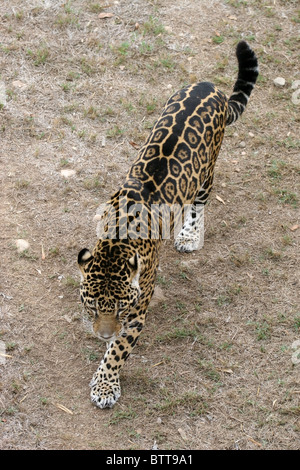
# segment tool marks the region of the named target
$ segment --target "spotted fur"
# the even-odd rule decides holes
[[[212,188],[215,164],[222,142],[226,125],[233,123],[244,111],[258,74],[258,66],[255,54],[245,41],[240,41],[236,51],[239,67],[238,77],[229,100],[213,83],[205,82],[189,85],[171,96],[141,149],[122,186],[111,198],[101,219],[98,231],[99,239],[92,253],[85,248],[77,255],[82,278],[80,289],[82,302],[90,317],[95,335],[108,343],[107,350],[91,382],[91,399],[99,408],[112,407],[121,395],[119,373],[137,341],[145,323],[147,308],[153,293],[158,262],[159,250],[163,236],[162,216],[153,219],[152,205],[167,208],[172,206],[183,207],[191,205],[182,229],[175,239],[175,247],[180,251],[191,251],[200,247],[199,225],[202,217],[202,211],[197,212],[197,207],[205,204]],[[173,226],[176,222],[176,217],[173,213],[170,219]]]

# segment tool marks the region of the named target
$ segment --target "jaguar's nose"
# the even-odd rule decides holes
[[[108,342],[112,341],[114,337],[114,335],[111,335],[107,333],[102,333],[100,336],[100,334],[98,335],[99,339],[103,341]]]

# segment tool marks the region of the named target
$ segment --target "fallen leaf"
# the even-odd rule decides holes
[[[217,195],[216,194],[216,198],[217,200],[225,205],[225,203],[223,199]]]
[[[46,258],[44,250],[43,243],[41,246],[42,256],[42,260],[45,260]]]
[[[140,147],[138,144],[133,141],[129,141],[129,144],[135,148],[135,149],[139,149]]]
[[[69,414],[73,415],[73,412],[67,408],[63,405],[58,403],[55,403],[55,406],[65,412]]]
[[[97,16],[101,19],[110,18],[114,16],[114,14],[112,13],[107,12],[109,13],[107,13],[103,12],[101,13]]]
[[[299,228],[299,224],[297,224],[293,225],[290,229],[291,231],[295,231]]]
[[[185,440],[187,440],[187,436],[185,432],[182,428],[179,428],[178,431],[183,440],[187,441]]]
[[[222,372],[229,374],[233,374],[233,371],[230,369],[221,369]]]
[[[263,446],[262,445],[262,444],[255,440],[250,436],[247,436],[250,441],[259,447]]]
[[[4,353],[0,353],[1,358],[2,357],[6,357],[10,358],[14,356],[12,356]]]

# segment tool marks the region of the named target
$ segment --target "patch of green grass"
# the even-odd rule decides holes
[[[168,281],[164,275],[158,275],[156,279],[157,284],[168,287],[169,285],[170,287],[171,282],[169,279]]]
[[[171,70],[173,70],[176,66],[176,64],[172,57],[169,55],[166,56],[162,58],[157,62],[156,61],[156,65],[161,65],[165,68]]]
[[[298,199],[297,194],[284,189],[279,189],[281,190],[276,190],[276,193],[279,197],[279,201],[284,204],[289,204],[296,208],[298,205]]]
[[[139,51],[141,55],[150,55],[154,50],[154,45],[148,42],[144,41],[142,41],[139,46]]]
[[[217,303],[219,307],[226,305],[229,305],[232,301],[231,297],[230,297],[226,295],[219,295],[217,299]]]
[[[165,33],[166,31],[164,26],[159,20],[159,19],[153,16],[150,16],[148,20],[143,25],[141,31],[143,36],[148,35],[150,35],[157,36]]]
[[[125,131],[122,129],[117,125],[116,125],[108,131],[106,135],[109,138],[115,138],[121,136]]]
[[[134,419],[137,415],[135,411],[130,407],[126,410],[118,410],[114,411],[112,415],[109,419],[108,424],[110,425],[114,425],[118,424],[122,421],[126,420],[130,420]]]
[[[223,43],[225,39],[223,35],[216,35],[212,37],[212,41],[216,44],[220,44]]]
[[[84,57],[80,59],[80,64],[82,72],[86,74],[86,75],[90,77],[97,73],[99,73],[99,70],[96,61],[93,59]]]
[[[300,149],[300,139],[296,139],[290,136],[289,136],[285,139],[276,141],[277,144],[284,147],[288,149],[292,148],[293,149]]]
[[[258,342],[259,341],[270,339],[271,335],[271,328],[267,321],[265,320],[262,322],[249,322],[248,324],[255,327],[256,338]]]
[[[198,365],[200,369],[202,374],[207,378],[213,381],[214,382],[220,383],[221,378],[220,374],[217,370],[214,365],[211,361],[199,360]]]
[[[92,178],[88,178],[84,180],[83,184],[85,189],[89,190],[93,190],[98,189],[101,185],[100,180],[96,177]]]
[[[176,340],[177,339],[184,339],[189,337],[193,338],[193,339],[198,337],[198,333],[196,329],[192,329],[184,328],[185,327],[180,328],[176,327],[178,328],[174,328],[170,331],[156,337],[156,340],[160,342]]]
[[[68,275],[65,279],[64,283],[67,287],[74,288],[79,288],[80,282],[79,280],[73,278],[72,276]]]
[[[267,260],[268,259],[276,261],[280,260],[282,257],[282,253],[279,251],[275,250],[271,247],[266,247],[268,248],[264,249],[264,256]]]
[[[18,255],[20,258],[24,258],[29,260],[31,261],[35,261],[37,260],[37,256],[32,253],[27,249],[25,250],[21,251],[23,252],[18,253]]]
[[[153,99],[148,101],[146,104],[146,106],[147,114],[151,114],[154,113],[154,112],[157,107],[157,101],[154,97]]]
[[[44,406],[48,404],[49,403],[49,399],[45,397],[39,397],[40,403]]]
[[[280,179],[282,176],[282,171],[286,166],[286,162],[276,159],[271,161],[271,166],[268,170],[268,175],[273,179]]]
[[[175,414],[178,408],[182,408],[189,409],[190,416],[200,416],[207,412],[208,406],[204,399],[199,393],[195,392],[187,392],[182,395],[178,397],[168,397],[161,401],[159,404],[155,405],[155,408],[162,412],[171,414]]]
[[[27,54],[33,61],[34,65],[38,67],[39,66],[44,65],[48,60],[50,55],[50,51],[47,45],[42,45],[42,46],[34,51],[30,49],[27,49]]]
[[[300,314],[298,317],[297,315],[294,319],[294,327],[296,330],[296,331],[300,330]]]
[[[248,4],[248,1],[244,0],[226,0],[226,4],[227,3],[235,8],[239,8],[245,6],[249,5]]]
[[[12,351],[17,347],[17,343],[13,342],[9,343],[6,343],[6,350],[8,351]]]
[[[100,116],[100,114],[98,110],[95,106],[91,105],[89,107],[84,109],[83,111],[84,117],[86,117],[90,119],[94,120]]]
[[[88,7],[89,11],[93,13],[99,14],[105,7],[104,5],[100,5],[100,3],[91,3],[93,4],[89,4]]]
[[[0,409],[0,415],[4,415],[5,414],[11,416],[19,412],[19,409],[13,406],[3,409]]]

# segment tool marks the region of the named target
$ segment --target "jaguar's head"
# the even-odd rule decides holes
[[[130,311],[137,303],[141,294],[139,284],[140,266],[138,253],[130,253],[130,257],[124,253],[120,256],[120,249],[109,251],[97,250],[97,255],[93,256],[88,249],[82,249],[78,256],[78,263],[81,273],[80,294],[81,300],[89,316],[92,323],[94,333],[100,339],[107,342],[114,340],[121,332],[122,327],[125,318],[129,315]]]

